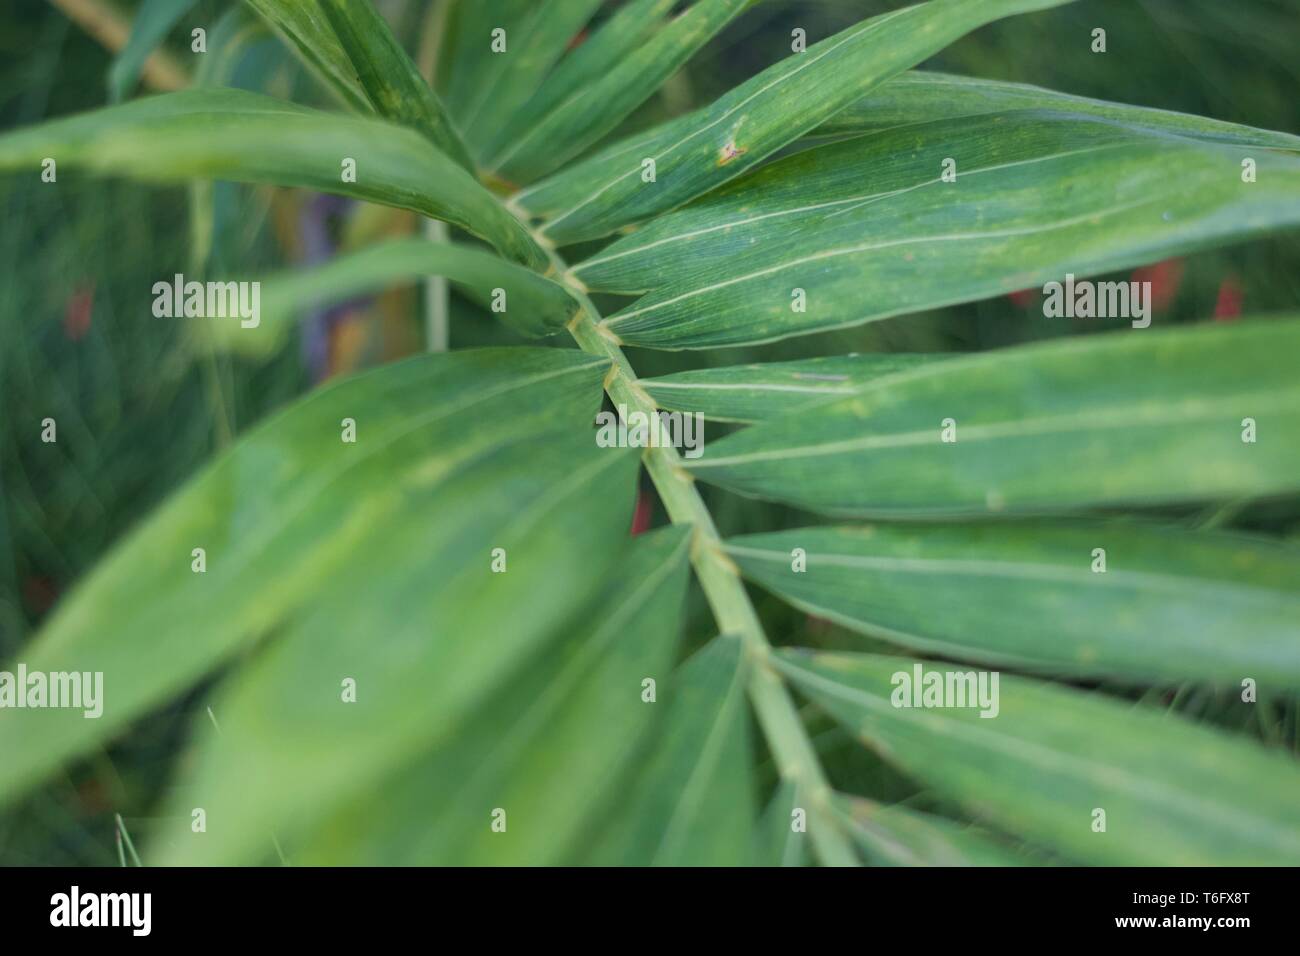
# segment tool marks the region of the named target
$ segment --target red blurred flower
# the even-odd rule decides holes
[[[1241,315],[1242,309],[1242,291],[1235,276],[1229,275],[1222,280],[1218,292],[1214,315],[1215,321],[1233,321]]]
[[[1009,293],[1008,296],[1017,307],[1024,308],[1029,308],[1034,304],[1036,295],[1041,291],[1035,288],[1019,290]]]
[[[1163,310],[1176,299],[1184,269],[1184,261],[1180,258],[1173,258],[1135,269],[1130,281],[1151,283],[1151,305],[1154,310]]]
[[[92,282],[77,289],[67,301],[64,318],[64,329],[66,337],[74,342],[82,339],[91,326],[94,298],[95,284]]]
[[[634,536],[649,530],[653,514],[653,503],[649,495],[642,489],[638,494],[630,534]]]

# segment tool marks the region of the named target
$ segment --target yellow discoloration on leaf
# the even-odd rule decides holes
[[[567,269],[563,275],[563,282],[567,285],[583,294],[589,293],[590,289],[583,281],[576,276],[573,269]]]
[[[602,321],[596,324],[596,330],[602,337],[616,345],[622,345],[623,341],[619,336],[607,327],[606,323]]]

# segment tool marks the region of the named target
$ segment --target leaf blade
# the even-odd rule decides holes
[[[564,57],[508,122],[509,133],[504,131],[488,142],[484,149],[488,168],[502,166],[504,154],[511,150],[517,137],[527,135],[532,126],[544,119],[583,88],[609,72],[659,27],[674,5],[674,0],[633,0],[618,9],[584,42]]]
[[[640,381],[659,407],[675,411],[698,412],[713,420],[750,424],[779,417],[790,412],[854,393],[864,384],[877,378],[911,369],[927,362],[942,360],[945,354],[880,353],[829,357],[783,362],[693,370],[645,379]]]
[[[979,829],[898,805],[884,806],[862,798],[839,797],[833,803],[863,854],[871,865],[908,866],[1006,866],[1025,865],[1023,859]]]
[[[751,853],[754,815],[748,719],[743,680],[745,665],[739,639],[721,636],[680,666],[666,691],[668,714],[642,770],[630,780],[631,794],[593,850],[591,862],[609,865],[621,864],[671,866],[746,864]]]
[[[757,0],[696,0],[691,7],[630,50],[604,74],[574,91],[492,162],[493,168],[514,181],[526,182],[555,169],[599,140],[646,99],[702,46]],[[554,238],[561,243],[569,240],[557,234]]]
[[[245,0],[288,44],[344,105],[357,112],[368,113],[370,108],[367,96],[351,67],[351,63],[328,22],[318,0]]]
[[[237,89],[195,89],[138,100],[95,112],[52,121],[0,136],[0,171],[37,169],[43,157],[54,156],[69,167],[151,181],[176,182],[207,178],[311,188],[411,210],[452,223],[488,241],[509,258],[544,273],[550,262],[522,225],[477,181],[415,132],[383,121],[325,113]],[[344,179],[344,160],[356,161],[354,181]]]
[[[820,527],[731,538],[726,551],[747,577],[813,614],[915,650],[1060,675],[1107,676],[1127,681],[1194,680],[1235,687],[1244,673],[1280,686],[1300,687],[1300,552],[1267,539],[1202,533],[1131,522],[1099,521],[986,525]],[[805,550],[806,571],[792,571],[794,548]],[[942,582],[944,601],[935,602],[936,583]]]
[[[827,712],[917,778],[1006,830],[1059,849],[1078,861],[1116,865],[1288,865],[1300,858],[1300,823],[1293,800],[1300,778],[1294,762],[1249,740],[1200,727],[1186,721],[1091,694],[1002,674],[999,681],[999,715],[983,720],[974,709],[892,707],[895,673],[912,674],[921,662],[889,657],[798,653],[780,652],[777,667]],[[1094,809],[1106,810],[1106,832],[1093,832]],[[1257,784],[1245,789],[1237,784],[1242,778]]]
[[[686,467],[698,478],[750,495],[782,501],[825,514],[890,518],[1060,513],[1110,505],[1132,506],[1264,496],[1294,490],[1300,477],[1300,449],[1288,439],[1300,410],[1300,393],[1289,358],[1300,345],[1300,321],[1290,317],[1248,323],[1078,337],[953,359],[868,384],[855,396],[802,410],[723,438]],[[1269,422],[1271,441],[1243,442],[1243,421]]]
[[[311,595],[356,572],[368,534],[403,524],[404,499],[396,483],[453,468],[481,453],[513,428],[545,433],[566,423],[580,434],[595,412],[606,363],[562,350],[509,348],[424,356],[326,386],[253,430],[194,479],[116,548],[58,609],[21,658],[32,670],[103,672],[104,715],[93,721],[72,710],[10,711],[0,723],[0,743],[7,757],[0,769],[0,801],[6,801],[63,761],[96,744],[142,713],[184,690],[236,651],[281,625]],[[342,419],[353,418],[359,432],[356,445],[340,442]],[[195,547],[205,548],[205,573],[191,571]],[[192,614],[194,607],[221,607],[221,614]]]
[[[647,294],[605,320],[605,327],[627,344],[673,349],[756,344],[1004,294],[1075,276],[1093,275],[1297,226],[1300,221],[1300,155],[1251,149],[1260,171],[1255,182],[1243,181],[1242,148],[1209,143],[1088,117],[1025,111],[906,126],[799,152],[630,235],[571,270],[588,289]]]
[[[370,0],[320,0],[321,10],[339,41],[372,107],[378,114],[419,132],[463,168],[472,173],[475,168],[465,146],[437,96],[422,76]]]
[[[690,118],[685,128],[670,126],[674,138],[659,137],[650,151],[656,165],[656,182],[642,182],[642,157],[615,163],[585,197],[568,208],[550,216],[542,232],[558,245],[596,238],[679,205],[734,178],[845,107],[882,80],[915,64],[976,27],[1004,16],[1057,6],[1070,0],[937,0],[883,14],[852,27],[770,67]],[[519,199],[522,206],[535,214],[539,211],[526,194]]]
[[[143,0],[132,21],[131,32],[126,43],[111,65],[108,76],[109,102],[116,103],[122,101],[131,91],[138,81],[146,61],[166,38],[171,30],[193,7],[198,0]]]
[[[409,237],[386,240],[335,257],[319,266],[278,273],[261,280],[261,314],[258,326],[247,328],[235,323],[201,325],[195,336],[201,341],[246,355],[265,357],[281,346],[291,327],[291,319],[301,310],[331,304],[435,275],[443,275],[471,299],[488,308],[497,289],[504,293],[504,311],[495,312],[505,323],[526,336],[539,337],[557,334],[580,307],[562,286],[527,269],[473,247]]]
[[[503,52],[492,58],[493,73],[479,91],[477,107],[466,123],[466,136],[480,148],[500,138],[527,132],[513,123],[520,109],[536,90],[604,0],[542,0]]]
[[[537,431],[515,420],[500,443],[440,475],[419,475],[407,492],[399,526],[369,538],[370,561],[354,569],[349,585],[322,595],[263,652],[224,685],[212,704],[222,731],[202,745],[188,783],[191,793],[177,796],[176,810],[201,800],[209,819],[208,834],[192,835],[182,812],[160,837],[162,865],[254,861],[264,855],[268,829],[292,844],[319,819],[445,741],[575,614],[603,583],[589,567],[610,565],[627,545],[639,459],[633,451],[600,449],[582,429]],[[382,646],[380,653],[361,654],[356,638],[371,633]],[[355,679],[356,703],[341,698],[342,677]],[[493,571],[492,562],[504,554],[506,572]]]
[[[1087,98],[1026,84],[918,70],[913,70],[896,76],[859,101],[842,110],[815,131],[816,135],[839,135],[877,131],[904,125],[1007,112],[1048,110],[1101,118],[1134,127],[1156,130],[1216,143],[1290,150],[1300,149],[1300,137],[1190,114]]]
[[[661,676],[671,665],[687,577],[688,532],[679,526],[639,536],[609,578],[609,589],[550,641],[506,688],[488,699],[455,737],[340,813],[316,834],[298,858],[308,864],[555,865],[570,859],[594,816],[608,801],[619,770],[634,756],[635,746],[649,728],[653,708],[640,700],[640,682],[646,676]],[[508,827],[502,834],[490,830],[488,809],[504,808]]]
[[[754,844],[753,865],[771,867],[797,867],[809,865],[811,852],[805,830],[796,829],[796,813],[804,810],[797,786],[790,781],[782,781],[772,795],[756,828]]]

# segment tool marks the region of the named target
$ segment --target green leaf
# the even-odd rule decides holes
[[[796,153],[625,238],[572,271],[591,290],[650,293],[607,319],[604,326],[628,344],[665,348],[697,348],[764,342],[1007,293],[1065,279],[1115,270],[1300,224],[1300,157],[1251,148],[1259,180],[1243,183],[1243,147],[1227,147],[1119,125],[1113,121],[1048,113],[1016,112],[903,127]],[[955,161],[955,181],[943,180],[945,160]]]
[[[426,136],[435,146],[465,169],[473,171],[473,164],[459,135],[453,127],[441,103],[370,0],[321,0],[321,10],[343,48],[373,109],[380,115]]]
[[[550,865],[564,863],[591,840],[591,820],[618,794],[613,785],[649,726],[656,707],[641,701],[641,683],[647,676],[662,679],[672,665],[688,571],[689,529],[676,527],[637,537],[626,557],[609,569],[607,590],[556,635],[521,670],[505,689],[489,697],[445,744],[358,799],[329,822],[294,859],[303,864]],[[506,832],[491,831],[491,810],[506,810]]]
[[[417,556],[434,547],[426,511],[440,502],[439,483],[517,447],[518,436],[562,430],[594,448],[588,427],[597,408],[606,363],[568,350],[508,348],[419,357],[321,388],[241,438],[118,546],[64,602],[21,658],[30,671],[103,672],[104,715],[92,720],[73,710],[12,710],[0,722],[0,803],[64,761],[115,735],[130,721],[179,694],[239,650],[285,626],[304,602],[330,596],[363,611],[383,608],[382,589],[360,593],[361,582],[391,555],[424,574],[432,573]],[[630,488],[625,495],[589,496],[583,516],[600,529],[606,505],[630,511]],[[341,441],[344,418],[356,422],[356,443]],[[528,576],[527,559],[517,555],[509,578]],[[196,548],[205,549],[205,572],[192,571]],[[419,537],[412,551],[398,548],[408,534]],[[580,458],[566,466],[576,484]],[[459,504],[472,521],[474,502]],[[522,512],[522,500],[500,505]],[[520,476],[539,473],[530,462]],[[587,536],[574,532],[575,548]]]
[[[613,130],[727,24],[758,0],[697,0],[691,7],[623,54],[612,66],[605,63],[603,54],[597,61],[607,68],[599,74],[587,74],[583,83],[494,159],[490,165],[502,175],[517,182],[528,182],[563,165]],[[610,46],[624,46],[631,24],[625,19],[607,39]],[[553,237],[562,243],[570,240],[558,233]],[[522,203],[531,212],[536,208],[530,201]],[[567,170],[561,177],[573,177],[574,170]],[[635,158],[636,171],[640,172],[640,156]],[[658,10],[647,10],[646,17],[654,16]]]
[[[907,689],[898,675],[954,671],[954,665],[869,655],[837,655],[787,651],[780,653],[775,664],[799,689],[868,744],[929,787],[1009,832],[1058,849],[1080,862],[1113,865],[1294,865],[1300,861],[1300,814],[1296,813],[1295,794],[1300,791],[1300,767],[1286,755],[1266,750],[1252,740],[1200,727],[1179,718],[1089,693],[1002,674],[998,682],[998,716],[985,720],[974,707],[895,707],[890,700]],[[1105,832],[1094,832],[1095,810],[1105,811]]]
[[[247,4],[266,20],[344,105],[357,112],[370,113],[368,98],[348,57],[323,12],[319,0],[244,0]]]
[[[694,121],[695,114],[688,114],[623,139],[591,156],[570,160],[563,172],[515,194],[508,202],[521,218],[531,220],[534,225],[540,225],[545,217],[567,208],[587,195],[592,181],[607,176],[612,165],[639,162],[650,154],[645,151],[665,138],[669,130],[687,130]],[[527,182],[530,178],[516,171],[512,174],[518,182]]]
[[[1210,143],[1297,149],[1300,138],[1179,114],[1087,100],[1029,88],[1047,102],[1038,110],[1019,107],[1022,98],[992,99],[1002,110],[959,108],[940,93],[903,96],[904,105],[888,108],[899,97],[887,95],[900,82],[906,90],[929,90],[914,78],[929,79],[933,74],[910,73],[889,82],[862,104],[885,103],[877,129],[867,128],[873,135],[787,158],[687,208],[669,214],[575,267],[574,274],[601,291],[643,292],[656,284],[656,274],[645,266],[646,259],[678,270],[702,256],[714,263],[762,241],[776,224],[838,218],[844,211],[872,199],[871,206],[919,186],[957,185],[937,183],[938,157],[961,157],[958,180],[977,171],[981,177],[998,171],[1005,162],[1018,162],[1058,152],[1058,136],[1102,136],[1110,125],[1133,134],[1133,142],[1149,142],[1153,131]],[[1008,86],[955,78],[943,78],[978,88]],[[1030,134],[1014,142],[995,142],[1018,130]],[[954,135],[944,135],[948,123],[962,119]],[[983,156],[992,169],[980,171],[973,164]],[[1022,188],[1023,170],[1006,181]],[[937,122],[930,115],[948,110],[955,114]],[[1050,132],[1034,137],[1032,131],[1047,122]],[[918,109],[919,115],[905,121],[904,111]],[[924,155],[911,155],[919,145],[928,148]],[[968,142],[967,130],[976,133],[975,142]]]
[[[868,635],[879,636],[918,651],[1062,674],[1109,676],[1128,680],[1189,679],[1235,688],[1243,675],[1290,687],[1300,687],[1300,550],[1266,538],[1202,533],[1119,521],[810,528],[730,538],[726,551],[748,577],[806,611]],[[803,548],[805,570],[793,571],[792,553]]]
[[[858,394],[745,429],[707,447],[703,458],[683,463],[699,478],[748,494],[778,500],[827,514],[901,518],[940,515],[996,515],[1263,496],[1300,489],[1300,444],[1294,440],[1300,393],[1294,358],[1300,350],[1300,319],[1288,318],[1154,331],[1132,331],[1073,338],[952,359],[867,384]],[[1244,420],[1253,419],[1257,441],[1244,441]]]
[[[355,252],[341,254],[319,266],[294,270],[261,279],[261,314],[258,326],[246,328],[239,322],[217,320],[196,325],[197,339],[248,355],[263,356],[273,353],[283,342],[297,313],[434,275],[445,276],[468,297],[490,309],[495,289],[503,291],[505,311],[493,313],[522,334],[536,337],[559,333],[580,307],[563,286],[479,249],[416,238],[397,238],[374,243]]]
[[[1127,126],[1229,145],[1254,146],[1295,151],[1300,149],[1300,137],[1188,114],[1080,97],[1030,85],[923,71],[909,71],[889,80],[818,127],[816,135],[841,135],[880,131],[906,125],[954,120],[959,118],[1015,111],[1050,111],[1097,118]]]
[[[640,381],[659,408],[702,413],[711,420],[751,423],[775,418],[792,411],[855,393],[862,385],[875,379],[948,357],[942,353],[933,355],[896,353],[851,355],[771,363],[692,370]]]
[[[810,864],[811,852],[806,827],[806,809],[795,785],[788,781],[782,781],[774,792],[755,830],[753,865],[767,867],[798,867]],[[796,829],[796,815],[799,811],[803,813],[804,828]]]
[[[976,827],[968,826],[898,805],[884,806],[863,798],[837,796],[834,802],[840,818],[870,864],[878,866],[1016,866],[1025,864],[1025,860]]]
[[[126,44],[111,65],[108,76],[109,100],[115,104],[128,96],[138,81],[145,63],[179,21],[194,7],[196,0],[143,0],[132,21],[131,32]]]
[[[627,791],[609,828],[593,841],[590,861],[604,865],[707,866],[742,865],[749,862],[754,834],[754,789],[748,712],[745,700],[745,664],[739,639],[725,635],[714,640],[682,665],[669,681],[658,684],[656,707],[667,708],[652,752],[643,758],[637,772],[626,782]]]
[[[486,3],[475,0],[451,0],[445,52],[445,70],[438,71],[447,80],[445,101],[457,120],[463,125],[465,110],[495,70],[496,53],[492,52],[493,30],[505,29],[507,38],[518,35],[538,0],[496,0]]]
[[[483,150],[491,169],[502,164],[498,158],[513,150],[530,129],[583,89],[605,77],[655,33],[659,30],[675,5],[677,0],[630,0],[620,7],[583,42],[565,56],[508,120],[502,130],[488,141]],[[520,156],[516,169],[527,173],[528,169]],[[534,151],[541,141],[533,137],[530,141]],[[538,161],[549,162],[549,157],[537,156]],[[553,148],[563,144],[549,143]]]
[[[53,157],[62,169],[82,168],[100,174],[122,175],[141,180],[179,182],[206,178],[305,187],[411,210],[446,221],[483,238],[508,257],[543,272],[549,261],[521,224],[477,181],[417,133],[383,121],[335,115],[236,89],[195,89],[144,99],[15,131],[0,137],[0,169],[36,174],[44,157]],[[343,182],[344,159],[356,161],[355,182]]]
[[[225,12],[208,31],[207,44],[208,52],[202,56],[193,78],[193,85],[197,87],[228,87],[253,88],[258,83],[269,82],[269,77],[290,54],[274,35],[270,26],[245,5],[236,5]]]
[[[934,0],[874,17],[784,59],[691,116],[687,124],[673,123],[633,156],[615,148],[602,174],[593,181],[587,175],[582,197],[566,208],[554,209],[530,192],[519,197],[519,203],[532,214],[546,217],[545,235],[559,245],[599,237],[625,225],[673,208],[736,177],[846,107],[883,80],[918,63],[979,26],[1005,16],[1057,6],[1070,0]],[[643,162],[653,157],[657,174],[654,182],[643,181]],[[596,84],[591,91],[603,98],[603,84]],[[574,177],[576,169],[560,175]]]
[[[196,752],[186,791],[175,798],[168,827],[157,837],[154,854],[162,865],[252,863],[266,855],[268,830],[289,845],[334,808],[360,798],[423,754],[457,738],[472,714],[506,685],[604,583],[591,569],[609,567],[627,545],[639,462],[635,451],[599,449],[590,430],[557,421],[539,430],[535,416],[513,414],[530,396],[520,392],[506,409],[492,410],[504,419],[498,442],[455,468],[423,467],[396,486],[401,515],[381,530],[358,514],[371,530],[347,579],[315,593],[312,604],[279,632],[273,644],[239,670],[211,703],[221,729]],[[208,832],[192,834],[185,810],[196,805],[207,810]],[[479,428],[477,417],[458,416],[463,432]],[[344,699],[347,679],[355,680],[355,702]],[[499,574],[491,568],[497,558],[507,562]],[[493,805],[481,808],[489,827]]]
[[[523,129],[516,121],[520,109],[563,55],[567,47],[592,17],[603,0],[538,0],[530,17],[514,34],[508,34],[505,51],[492,57],[490,75],[475,92],[465,118],[466,138],[477,146],[523,134],[533,117],[524,117]]]

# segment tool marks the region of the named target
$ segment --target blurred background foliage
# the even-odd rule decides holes
[[[9,662],[59,598],[124,533],[236,435],[322,379],[418,351],[423,344],[422,290],[408,287],[302,318],[297,341],[261,362],[209,352],[189,339],[180,323],[151,316],[152,283],[182,272],[242,279],[419,228],[410,214],[295,191],[233,185],[158,188],[60,174],[57,190],[29,176],[0,179],[0,661]],[[924,68],[1039,85],[1071,93],[1206,116],[1300,134],[1299,0],[1088,0],[1035,15],[1002,20],[952,45]],[[147,831],[201,690],[137,725],[119,744],[73,768],[0,818],[0,864],[117,864],[122,851],[116,816],[137,839]],[[115,53],[137,5],[99,0],[11,0],[0,8],[0,129],[105,105]],[[871,351],[968,351],[1108,328],[1104,320],[1043,319],[1036,289],[1024,293],[765,346],[694,353],[628,352],[644,376],[692,367]],[[712,42],[615,136],[700,106],[789,53],[791,30],[803,27],[811,41],[903,3],[878,0],[764,0]],[[1293,309],[1300,300],[1300,237],[1289,234],[1138,269],[1153,284],[1158,324]],[[191,82],[241,86],[328,107],[328,100],[275,39],[233,3],[201,0],[183,14],[163,45],[172,67]],[[1152,689],[1145,700],[1296,750],[1296,701],[1262,703],[1243,718],[1212,693],[1192,686]],[[943,810],[824,719],[810,714],[815,741],[837,787]],[[774,640],[863,650],[863,644],[757,590],[753,595]],[[808,524],[807,515],[708,491],[708,500],[725,534]],[[1176,517],[1295,537],[1300,531],[1300,507],[1287,501]],[[516,342],[513,332],[452,293],[450,339],[453,348]],[[430,63],[423,26],[429,0],[380,0],[417,62]],[[687,628],[692,647],[713,635],[713,623],[699,594],[694,594]],[[58,444],[40,442],[40,422],[48,416],[58,422]],[[208,53],[191,53],[189,35],[196,26],[207,30]],[[1107,54],[1090,52],[1093,28],[1107,29]],[[137,96],[177,78],[174,73],[146,78]]]

